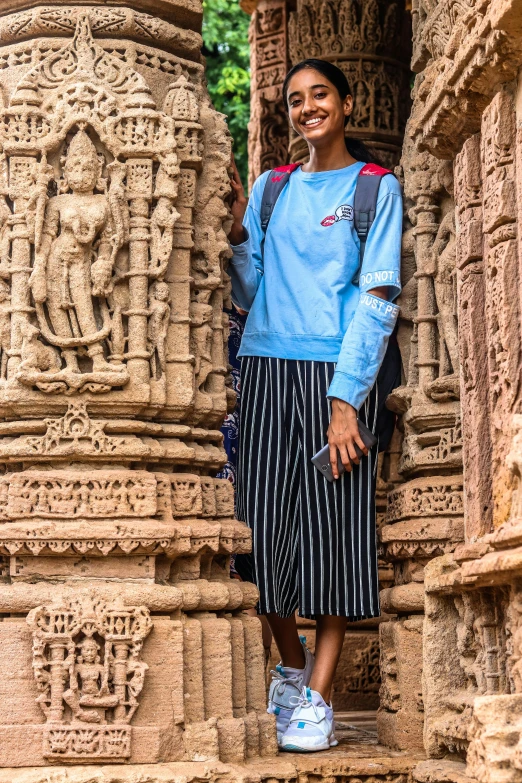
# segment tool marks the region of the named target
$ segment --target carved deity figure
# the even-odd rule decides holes
[[[99,646],[93,637],[87,637],[80,643],[80,653],[77,657],[74,674],[70,679],[70,688],[64,692],[63,697],[65,702],[69,705],[75,718],[83,722],[92,723],[99,723],[101,719],[100,714],[96,709],[86,710],[82,707],[102,708],[101,710],[115,707],[119,702],[118,696],[110,693],[108,684],[109,674],[108,670],[100,663]]]
[[[380,89],[375,111],[376,115],[376,126],[381,129],[386,130],[392,130],[393,126],[393,100],[390,94],[389,89],[386,85],[382,85]]]
[[[77,348],[85,348],[91,360],[93,373],[112,373],[122,369],[120,365],[106,362],[102,341],[109,330],[100,329],[95,315],[93,296],[98,298],[102,310],[112,289],[111,279],[116,252],[126,239],[126,224],[122,200],[122,179],[116,163],[114,180],[108,195],[94,193],[100,172],[100,163],[94,145],[85,131],[81,128],[75,134],[68,148],[64,163],[65,186],[73,193],[62,193],[48,200],[43,218],[41,246],[36,248],[34,267],[29,282],[38,313],[40,329],[48,341],[60,347],[69,373],[80,373]],[[54,334],[46,326],[44,302]],[[40,232],[37,222],[34,233]]]
[[[211,305],[198,302],[192,302],[190,306],[191,328],[191,351],[196,358],[195,372],[196,378],[196,388],[202,391],[208,376],[212,371],[212,358],[211,353],[213,332],[212,325],[213,310]]]
[[[163,282],[156,282],[151,290],[149,301],[148,346],[151,357],[151,376],[156,379],[159,375],[159,369],[163,374],[166,369],[166,342],[171,309],[169,303],[169,287],[167,283]]]
[[[0,349],[1,353],[0,368],[0,383],[6,381],[7,371],[7,367],[8,353],[11,346],[11,318],[10,295],[9,287],[4,281],[0,281]]]
[[[158,200],[151,217],[150,274],[158,279],[165,274],[172,250],[174,235],[174,227],[180,216],[173,203],[178,195],[178,184],[180,169],[176,152],[171,152],[161,158],[161,164],[156,179],[154,195]]]
[[[432,250],[432,266],[431,270],[434,275],[435,293],[439,317],[439,330],[449,355],[452,370],[454,374],[458,372],[459,362],[457,316],[456,297],[456,277],[455,273],[456,255],[456,244],[455,213],[453,209],[442,219]]]
[[[351,46],[353,46],[353,38],[358,35],[357,15],[354,0],[341,0],[338,16],[339,24],[339,34],[344,41]]]
[[[331,43],[335,35],[335,23],[332,6],[328,0],[323,0],[320,10],[319,30],[320,38],[324,45],[329,46]]]
[[[379,20],[379,7],[376,0],[367,0],[363,12],[361,23],[361,31],[364,44],[369,51],[375,51],[381,41],[382,32]]]
[[[364,127],[369,125],[370,117],[370,105],[368,89],[363,81],[358,81],[355,88],[355,97],[354,106],[352,114],[352,121],[355,127]]]

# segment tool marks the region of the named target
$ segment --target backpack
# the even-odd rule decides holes
[[[387,349],[377,378],[378,394],[378,403],[376,431],[379,441],[379,452],[387,449],[392,436],[396,421],[396,415],[385,407],[386,398],[401,384],[401,357],[397,339],[397,326],[389,339]],[[356,186],[354,202],[354,225],[360,241],[360,269],[362,265],[368,234],[375,218],[377,200],[380,183],[383,177],[393,172],[372,163],[363,166],[359,174]],[[265,235],[278,198],[288,182],[291,175],[301,164],[291,164],[273,169],[266,180],[262,198],[260,216],[262,230]]]

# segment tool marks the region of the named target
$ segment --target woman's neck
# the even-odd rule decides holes
[[[316,147],[309,145],[310,159],[302,168],[307,173],[319,172],[340,169],[349,166],[356,162],[345,146],[344,135],[343,137],[337,140],[332,144]]]

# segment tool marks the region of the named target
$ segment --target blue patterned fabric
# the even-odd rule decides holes
[[[235,410],[227,415],[221,429],[224,436],[224,445],[228,458],[227,462],[222,470],[217,474],[218,478],[228,479],[236,487],[236,470],[238,451],[240,404],[240,373],[241,361],[238,354],[247,316],[239,313],[234,309],[225,311],[229,316],[229,327],[230,331],[228,343],[229,363],[231,367],[232,387],[236,393],[237,399]],[[234,563],[235,557],[231,557],[230,566],[231,576],[238,578]]]
[[[221,430],[224,435],[224,445],[228,458],[226,465],[217,475],[218,478],[227,478],[235,487],[238,446],[239,425],[240,387],[240,371],[241,361],[237,354],[240,346],[245,324],[246,318],[235,310],[227,311],[229,318],[230,335],[228,343],[229,357],[229,362],[231,366],[232,386],[237,395],[237,403],[234,412],[227,415]]]

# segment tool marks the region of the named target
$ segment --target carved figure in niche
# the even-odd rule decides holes
[[[362,37],[365,47],[368,51],[375,51],[381,42],[382,32],[379,20],[379,8],[376,0],[367,0],[363,11],[361,23],[361,31]]]
[[[455,212],[453,208],[442,220],[431,252],[431,263],[430,273],[434,275],[435,294],[438,311],[438,324],[441,343],[440,359],[441,363],[439,383],[441,378],[450,375],[457,376],[459,367],[458,334],[456,292],[456,241]],[[447,366],[445,350],[450,359],[451,367]]]
[[[459,614],[459,620],[456,625],[457,643],[457,649],[459,656],[459,662],[466,679],[466,689],[474,693],[477,691],[477,661],[479,654],[479,646],[477,643],[476,628],[475,624],[476,620],[469,595],[455,596],[454,601]]]
[[[104,709],[117,706],[119,700],[117,696],[110,693],[108,685],[109,675],[108,666],[103,666],[100,662],[99,651],[100,647],[93,637],[86,637],[80,645],[80,653],[77,657],[74,675],[70,681],[71,687],[63,693],[63,699],[71,708],[74,717],[78,720],[89,723],[98,723],[102,720],[99,713],[95,710],[86,710],[82,707],[98,707]]]
[[[393,99],[387,85],[382,85],[379,91],[379,95],[377,101],[375,110],[377,127],[384,130],[393,130]]]
[[[191,326],[191,352],[195,357],[196,388],[202,392],[208,376],[212,370],[212,358],[211,354],[212,344],[212,327],[213,309],[211,305],[206,304],[199,302],[191,302],[190,308]]]
[[[386,11],[384,25],[384,40],[388,42],[393,42],[397,34],[398,26],[398,8],[397,3],[393,2],[388,7]]]
[[[22,337],[21,362],[19,369],[20,374],[26,371],[53,372],[59,372],[61,368],[61,362],[59,354],[57,350],[51,346],[47,346],[38,340],[41,331],[35,326],[29,322],[22,322],[20,326],[20,333]]]
[[[12,212],[6,200],[6,196],[9,192],[8,187],[8,172],[7,159],[5,154],[2,150],[0,153],[0,277],[8,278],[9,258],[11,231],[10,227],[11,225]]]
[[[361,47],[354,46],[354,39],[359,37],[359,29],[357,23],[357,14],[354,0],[341,0],[338,15],[338,29],[340,37],[345,43],[345,47],[357,50]]]
[[[10,295],[9,287],[5,282],[0,280],[0,348],[1,352],[0,369],[0,382],[5,382],[7,375],[7,367],[8,353],[11,346],[11,318]]]
[[[323,0],[320,10],[319,19],[319,35],[323,44],[327,46],[330,50],[335,34],[335,21],[332,7],[329,0]]]
[[[351,118],[352,122],[355,127],[365,127],[369,125],[370,121],[370,106],[369,93],[368,89],[363,81],[359,80],[356,84],[355,89],[354,109]]]
[[[159,378],[166,370],[166,342],[171,309],[169,303],[170,292],[168,284],[164,282],[156,282],[151,288],[149,300],[148,345],[151,357],[150,361],[152,378]]]
[[[83,383],[77,357],[86,353],[92,361],[92,372],[89,377],[91,391],[105,391],[128,380],[127,372],[122,365],[105,359],[103,343],[110,333],[111,325],[107,299],[113,288],[112,273],[117,252],[128,238],[128,220],[124,201],[122,164],[115,163],[111,170],[111,183],[108,195],[94,193],[100,174],[100,163],[96,149],[84,129],[80,128],[72,138],[63,162],[64,180],[63,189],[70,189],[72,193],[62,193],[49,199],[41,218],[37,205],[35,219],[35,237],[42,236],[40,245],[36,246],[34,266],[29,281],[42,334],[49,343],[60,348],[66,367],[61,373],[40,378],[19,376],[23,382],[36,383],[43,391],[64,391],[66,386],[79,388]],[[103,326],[99,328],[92,297],[97,298]],[[53,329],[49,329],[47,315]]]
[[[178,184],[180,169],[176,152],[172,152],[160,157],[161,164],[156,177],[154,196],[158,201],[151,217],[150,272],[151,276],[160,278],[165,274],[173,247],[174,227],[180,216],[173,203],[178,195]]]
[[[301,45],[302,51],[309,51],[312,56],[320,53],[320,47],[314,40],[312,23],[309,9],[302,2],[298,10],[298,11],[297,19],[298,21],[297,27],[299,34],[299,38]]]
[[[83,724],[96,725],[96,740],[90,753],[81,750],[81,758],[96,757],[107,752],[102,749],[106,743],[113,748],[108,755],[127,757],[130,752],[130,730],[127,726],[138,707],[138,698],[143,686],[147,665],[139,660],[144,640],[152,628],[149,612],[145,607],[127,607],[120,603],[109,605],[91,595],[79,599],[35,608],[28,614],[27,621],[33,632],[33,669],[40,694],[37,700],[50,726],[44,728],[44,740],[47,756],[63,754],[63,747],[74,747],[76,738]],[[116,727],[120,733],[116,744],[112,743]],[[71,715],[65,710],[66,705],[70,708]]]

